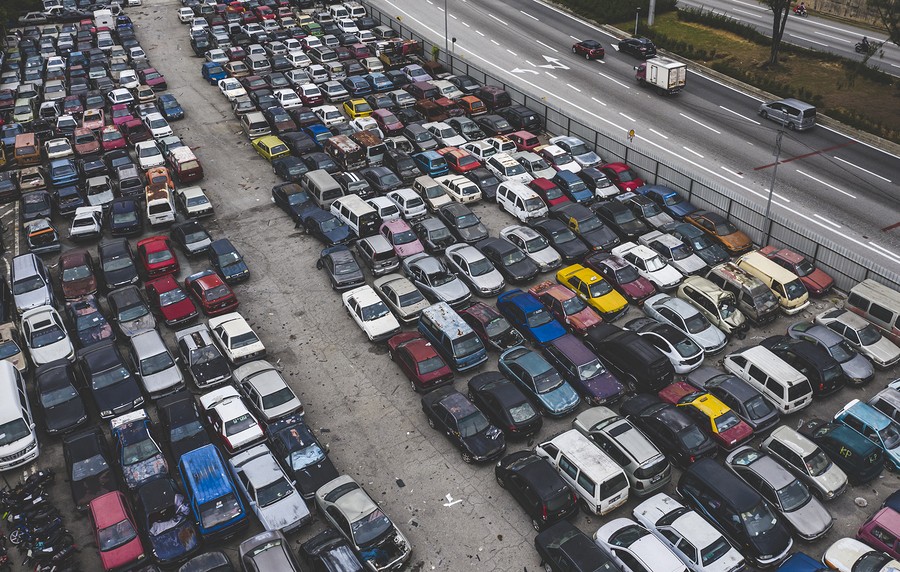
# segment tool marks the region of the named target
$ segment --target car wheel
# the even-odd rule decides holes
[[[572,53],[576,53],[576,48],[574,47],[572,47]]]
[[[553,570],[549,563],[544,563],[543,565],[545,572],[553,572]]]
[[[410,380],[410,385],[413,392],[418,393],[419,391],[419,390],[414,381]]]
[[[505,483],[499,474],[495,474],[495,478],[497,482],[500,487],[505,489],[506,487]]]
[[[589,54],[587,52],[585,55],[585,59],[588,60],[590,60],[591,59]]]
[[[796,129],[796,125],[794,123],[790,122],[789,121],[787,125],[789,130],[793,131]]]
[[[532,527],[533,527],[535,531],[540,532],[542,529],[542,525],[540,522],[533,518],[532,521]]]
[[[427,419],[428,424],[432,429],[436,429],[435,424],[433,419],[429,416]]]
[[[765,111],[760,111],[759,114],[763,119],[767,119],[768,117],[768,113]]]
[[[596,516],[596,514],[588,505],[584,499],[578,498],[578,504],[582,511],[587,515],[592,516]]]
[[[475,461],[474,460],[471,454],[467,452],[462,452],[461,455],[463,462],[467,464],[471,464]]]

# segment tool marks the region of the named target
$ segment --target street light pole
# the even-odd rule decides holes
[[[766,205],[765,218],[766,229],[765,234],[765,240],[763,246],[768,246],[771,236],[771,230],[772,224],[770,218],[770,214],[776,179],[777,169],[780,159],[780,155],[782,140],[784,133],[784,124],[782,123],[781,128],[777,133],[775,145],[775,161],[773,169],[773,173],[769,191]]]
[[[640,15],[641,8],[637,6],[636,10],[636,14],[634,32],[634,36],[637,37],[638,33],[639,13]]]
[[[448,0],[444,0],[445,25],[445,52],[449,52],[449,48],[448,17]]]

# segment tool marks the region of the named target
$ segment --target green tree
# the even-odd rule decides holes
[[[791,8],[791,0],[759,0],[761,4],[766,6],[773,12],[772,39],[770,58],[768,64],[773,66],[778,64],[778,56],[785,27]],[[894,0],[884,0],[893,2]]]
[[[887,36],[887,42],[900,46],[900,2],[897,0],[868,0],[867,4],[871,8],[875,10],[881,25]]]

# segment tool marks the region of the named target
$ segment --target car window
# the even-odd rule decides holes
[[[577,476],[578,470],[572,462],[568,460],[565,456],[561,456],[559,460],[559,468],[563,471],[570,477],[574,480]]]

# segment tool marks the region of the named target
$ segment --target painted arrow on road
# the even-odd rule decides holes
[[[539,74],[539,72],[535,70],[527,69],[516,68],[511,70],[510,69],[511,73],[519,73],[517,74],[526,73],[531,73],[537,75]]]
[[[548,62],[548,64],[540,65],[540,67],[551,69],[562,69],[567,70],[571,68],[561,63],[559,59],[551,57],[544,55],[541,56]]]

